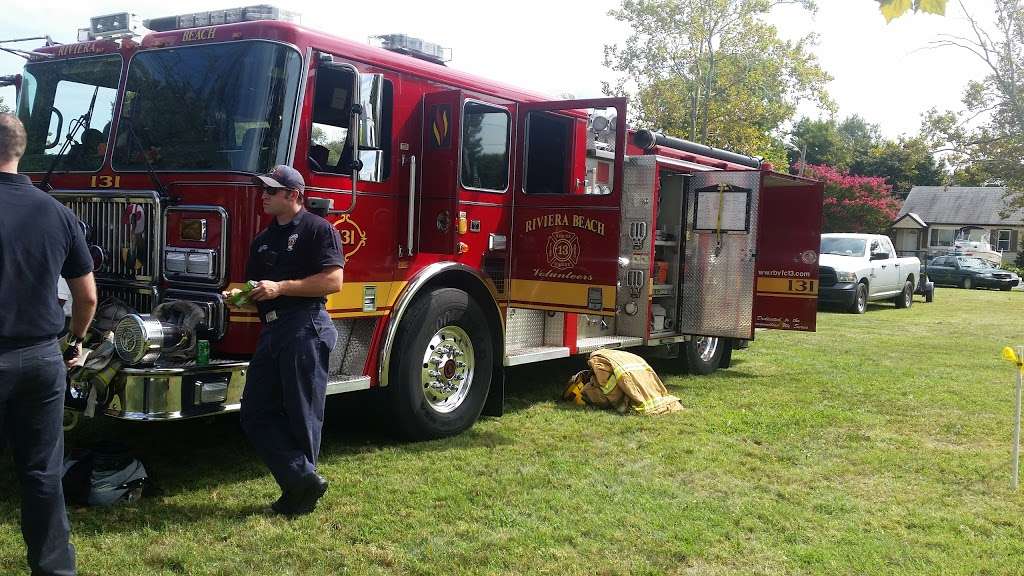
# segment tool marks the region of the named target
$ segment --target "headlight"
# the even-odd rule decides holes
[[[853,282],[857,282],[858,278],[856,273],[852,272],[836,271],[837,281],[846,283]]]
[[[176,349],[181,343],[185,335],[179,326],[164,322],[147,315],[130,314],[121,319],[114,328],[114,343],[115,349],[120,358],[128,365],[153,362],[159,358],[162,352]]]
[[[217,251],[205,249],[188,249],[168,247],[164,251],[165,273],[170,277],[192,277],[210,280],[214,279],[218,276],[217,263]]]
[[[982,273],[978,275],[978,276],[982,278],[991,278],[993,277],[992,273]]]

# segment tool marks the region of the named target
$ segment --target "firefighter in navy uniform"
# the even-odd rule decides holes
[[[337,341],[337,332],[324,307],[326,296],[342,288],[344,257],[338,232],[326,220],[303,209],[304,182],[300,174],[290,167],[281,165],[265,176],[256,176],[256,184],[261,186],[264,211],[274,217],[270,225],[253,240],[246,272],[247,280],[257,281],[248,298],[256,304],[263,326],[248,371],[241,407],[241,422],[246,435],[282,489],[282,496],[271,506],[275,512],[291,516],[310,513],[329,487],[327,481],[317,473],[316,464],[320,447],[330,352]]]

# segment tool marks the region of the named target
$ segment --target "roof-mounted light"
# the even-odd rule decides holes
[[[102,39],[113,39],[128,38],[139,35],[142,27],[142,21],[138,15],[128,12],[114,13],[90,18],[90,24],[89,28],[80,29],[78,35],[79,41],[84,41]]]
[[[271,5],[255,5],[243,7],[192,13],[144,20],[145,27],[151,30],[161,32],[175,30],[263,20],[273,20],[299,23],[300,15],[296,12],[283,10]]]
[[[442,65],[451,60],[451,49],[404,34],[390,34],[371,37],[380,41],[381,48],[408,55]]]

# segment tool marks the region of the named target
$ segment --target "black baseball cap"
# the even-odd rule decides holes
[[[279,188],[296,190],[300,192],[304,192],[304,179],[298,171],[291,167],[284,165],[278,165],[272,171],[265,175],[259,175],[254,177],[256,181],[270,188]]]

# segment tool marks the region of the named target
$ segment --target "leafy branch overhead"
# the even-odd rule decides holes
[[[881,12],[885,18],[887,23],[903,15],[909,11],[921,12],[942,15],[944,16],[947,0],[877,0]]]

